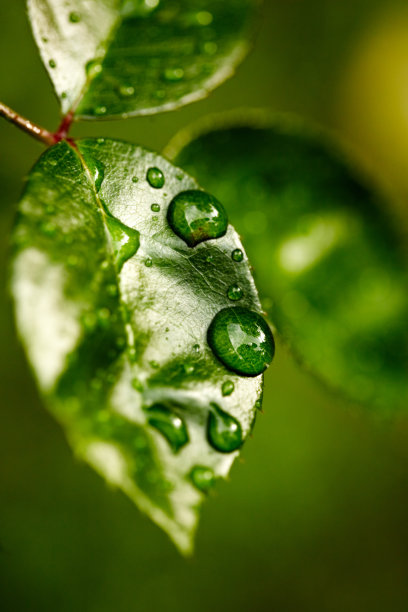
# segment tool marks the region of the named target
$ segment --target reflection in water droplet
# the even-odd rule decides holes
[[[134,96],[135,91],[133,86],[127,85],[123,85],[119,87],[119,95],[124,98],[126,98]]]
[[[154,212],[159,212],[160,210],[160,205],[156,203],[153,203],[151,206],[151,210]]]
[[[224,396],[228,396],[232,394],[235,388],[235,386],[233,382],[229,380],[227,381],[225,381],[222,386],[222,395]]]
[[[176,67],[178,68],[167,68],[163,73],[163,77],[166,81],[171,82],[177,82],[183,79],[184,75],[184,71],[182,68]]]
[[[215,482],[215,477],[214,473],[212,469],[204,466],[196,466],[192,468],[189,476],[194,486],[202,492],[207,493],[214,486]]]
[[[242,288],[237,284],[232,284],[228,289],[227,294],[228,298],[232,301],[237,301],[241,300],[244,294]]]
[[[209,443],[218,451],[228,453],[238,449],[243,443],[241,426],[237,419],[222,410],[219,406],[212,402],[208,418],[207,429],[207,435]]]
[[[103,163],[99,160],[91,156],[87,156],[86,163],[88,169],[91,175],[93,181],[95,185],[95,189],[97,193],[100,191],[101,186],[104,179],[105,171],[105,167]]]
[[[115,261],[118,271],[120,271],[125,262],[137,252],[140,242],[140,236],[138,231],[125,225],[108,213],[106,216],[106,222],[112,239],[114,252]]]
[[[167,218],[170,226],[175,233],[186,242],[189,247],[194,247],[200,242],[225,235],[228,225],[228,220],[226,212],[221,203],[214,197],[204,191],[196,190],[189,190],[179,193],[171,202],[168,209]]]
[[[50,59],[48,63],[49,63],[50,68],[55,69],[57,65],[55,60],[54,59]]]
[[[182,418],[177,415],[173,411],[163,404],[157,403],[148,408],[145,409],[147,414],[149,424],[160,432],[165,437],[174,453],[177,453],[189,440],[187,429]]]
[[[152,167],[147,170],[146,178],[149,184],[154,188],[158,189],[162,188],[165,182],[165,180],[163,172],[159,169],[155,167]]]
[[[75,12],[71,12],[69,15],[69,21],[72,23],[77,23],[81,21],[81,16],[79,13]]]
[[[241,249],[236,249],[232,251],[231,256],[234,262],[239,262],[243,261],[243,257],[244,257],[243,253]]]
[[[261,315],[246,308],[240,307],[226,308],[217,313],[209,327],[207,336],[208,342],[216,357],[229,369],[245,376],[256,376],[262,373],[269,365],[273,358],[275,349],[274,340],[268,325]]]

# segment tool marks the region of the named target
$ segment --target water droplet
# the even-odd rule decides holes
[[[125,262],[137,252],[140,242],[140,235],[138,231],[125,225],[108,213],[106,216],[106,222],[112,239],[114,252],[115,261],[118,271],[120,271]]]
[[[162,89],[159,89],[155,91],[153,95],[156,99],[162,100],[163,99],[166,97],[166,91]]]
[[[97,144],[104,144],[105,142],[105,138],[101,137],[100,137],[98,138],[97,139]]]
[[[177,453],[189,440],[187,429],[183,420],[169,408],[162,404],[155,404],[150,407],[145,409],[148,416],[148,423],[162,434],[169,443],[171,448],[174,453]]]
[[[194,466],[189,475],[189,476],[194,486],[202,492],[207,493],[214,486],[215,482],[215,477],[214,473],[212,469],[204,466]]]
[[[104,106],[97,106],[94,110],[95,114],[98,115],[102,115],[106,114],[107,110],[108,109]]]
[[[262,406],[262,399],[260,398],[258,399],[257,399],[255,403],[255,407],[257,410],[261,410]]]
[[[184,364],[183,368],[184,368],[185,373],[188,375],[193,373],[194,371],[194,366],[191,364]]]
[[[56,227],[53,223],[49,222],[46,222],[42,224],[40,229],[45,236],[51,237],[55,236],[56,232]]]
[[[237,284],[232,284],[228,289],[227,294],[228,298],[232,301],[237,301],[241,300],[244,294],[242,288]]]
[[[178,174],[177,173],[176,178],[178,181],[182,181],[183,177],[183,176],[182,174]]]
[[[146,178],[148,182],[153,188],[158,189],[162,188],[165,182],[165,180],[163,172],[159,169],[155,167],[152,167],[147,170]]]
[[[128,18],[141,17],[145,16],[154,9],[158,7],[160,0],[123,0],[122,4],[120,8],[120,13],[123,18],[128,19]]]
[[[217,313],[210,325],[207,336],[208,342],[216,357],[229,369],[245,376],[256,376],[262,373],[269,365],[273,358],[275,349],[274,340],[268,325],[261,315],[246,308],[240,307],[226,308]]]
[[[123,85],[119,87],[119,95],[122,97],[126,98],[134,96],[135,90],[133,86],[127,85]]]
[[[49,63],[50,68],[55,69],[57,65],[55,60],[54,59],[50,59],[48,63]]]
[[[67,94],[66,92],[62,92],[61,95],[61,99],[65,99],[67,98]]]
[[[159,363],[157,361],[153,360],[149,362],[150,366],[154,369],[158,369],[159,367]]]
[[[132,182],[135,183],[137,183],[139,180],[137,176],[133,176],[132,178]]]
[[[239,262],[243,261],[243,257],[244,257],[243,253],[241,249],[236,249],[232,251],[231,256],[234,262]]]
[[[113,284],[109,284],[106,289],[109,296],[114,297],[116,297],[118,294],[118,289],[117,285]]]
[[[48,38],[44,37],[42,37],[42,42],[46,44],[47,42],[48,44]]]
[[[205,53],[208,55],[213,55],[217,52],[218,48],[218,44],[212,41],[208,41],[204,43],[203,48],[204,53]]]
[[[199,344],[195,344],[193,345],[193,349],[195,352],[199,352],[200,348],[200,345]]]
[[[81,16],[79,13],[75,12],[71,12],[69,15],[69,21],[72,23],[77,23],[81,21]]]
[[[87,75],[89,79],[94,79],[97,75],[101,73],[102,69],[102,65],[100,60],[99,59],[95,59],[90,61],[86,64],[85,69]]]
[[[225,381],[222,386],[222,395],[224,396],[228,396],[232,394],[235,388],[235,387],[234,383],[230,380],[226,381]]]
[[[92,177],[92,179],[95,185],[95,189],[97,193],[99,192],[103,182],[105,174],[105,167],[103,163],[99,160],[91,156],[87,156],[86,163],[88,169]]]
[[[171,228],[178,236],[186,242],[189,247],[194,247],[200,242],[225,235],[228,225],[228,220],[226,212],[221,203],[214,197],[204,191],[194,190],[189,190],[179,193],[171,202],[168,209],[167,218]]]
[[[79,258],[75,255],[72,254],[68,256],[66,261],[68,266],[72,268],[74,268],[78,266],[79,262]]]
[[[201,25],[205,26],[211,24],[213,20],[213,15],[208,11],[201,11],[196,14],[196,16],[197,22]]]
[[[97,317],[99,324],[101,327],[106,329],[109,325],[109,321],[111,316],[111,311],[107,308],[100,308],[97,313]]]
[[[153,262],[152,263],[152,259],[149,257],[147,257],[144,262],[144,265],[147,267],[151,267]]]
[[[208,418],[207,429],[207,436],[210,443],[216,450],[227,453],[236,450],[241,446],[243,441],[242,436],[242,431],[240,423],[233,417],[219,408],[219,406],[212,402]]]
[[[163,77],[166,81],[171,82],[177,82],[182,80],[184,76],[184,71],[182,68],[178,67],[176,68],[167,68],[163,73]]]
[[[151,206],[151,210],[154,212],[159,212],[160,210],[160,205],[157,203],[153,203]]]

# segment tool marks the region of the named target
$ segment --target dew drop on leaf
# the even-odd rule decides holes
[[[224,309],[217,313],[210,325],[207,335],[209,345],[218,359],[230,370],[246,376],[256,376],[264,372],[273,359],[275,348],[273,337],[268,325],[261,315],[244,307],[235,307]]]
[[[151,210],[154,212],[159,212],[160,210],[160,205],[157,203],[153,203],[151,206]]]
[[[69,15],[69,21],[74,24],[79,23],[81,20],[81,16],[79,13],[75,12],[71,12]]]
[[[232,284],[228,289],[227,293],[227,297],[232,301],[238,301],[242,299],[243,295],[243,291],[241,287],[237,284]]]
[[[199,25],[206,26],[211,24],[213,20],[213,14],[208,11],[201,11],[196,14],[196,18]]]
[[[231,254],[233,261],[238,262],[244,261],[243,260],[243,253],[241,249],[234,249]]]
[[[234,383],[230,380],[226,380],[222,385],[222,395],[224,396],[228,396],[232,394],[235,388],[235,387]]]
[[[55,69],[57,65],[55,60],[54,59],[50,59],[48,63],[49,63],[50,68]]]
[[[95,109],[95,114],[98,115],[102,115],[106,114],[107,110],[108,109],[104,106],[97,106]]]
[[[204,493],[208,493],[210,489],[214,486],[215,482],[215,476],[213,471],[211,468],[203,466],[194,466],[189,475],[191,481],[195,487],[199,490]]]
[[[95,59],[88,62],[85,67],[85,70],[88,78],[91,79],[95,78],[96,76],[102,72],[102,65],[100,60],[96,59]]]
[[[117,219],[109,214],[106,214],[106,221],[109,232],[112,239],[115,261],[118,271],[120,271],[125,262],[137,252],[140,242],[140,235],[138,231],[125,225]]]
[[[147,267],[151,267],[153,262],[152,263],[152,259],[149,257],[147,257],[144,262],[144,265]]]
[[[166,406],[158,403],[153,405],[150,407],[145,409],[148,417],[148,423],[157,430],[165,437],[174,453],[177,453],[189,440],[187,429],[183,420],[183,419]]]
[[[134,96],[135,91],[133,86],[127,85],[123,85],[119,87],[119,95],[124,98],[128,98]]]
[[[146,177],[147,180],[150,185],[151,186],[156,189],[159,189],[163,187],[165,182],[165,178],[163,172],[159,169],[155,167],[152,167],[148,169]]]
[[[139,180],[137,176],[133,176],[132,178],[132,182],[135,183],[137,183]]]
[[[232,452],[238,449],[243,443],[242,431],[241,426],[237,419],[225,412],[216,404],[212,403],[208,417],[207,432],[208,442],[218,451],[226,453]]]
[[[185,241],[189,247],[193,247],[204,241],[225,235],[228,225],[227,213],[221,203],[213,196],[203,191],[197,190],[188,190],[180,193],[174,197],[169,206],[167,216],[169,224],[175,234]]]
[[[166,81],[171,82],[176,82],[181,81],[184,77],[184,70],[181,68],[167,68],[163,73],[163,77]]]

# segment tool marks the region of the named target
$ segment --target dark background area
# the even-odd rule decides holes
[[[1,399],[0,460],[0,609],[10,611],[193,611],[362,612],[405,612],[408,608],[408,522],[408,416],[383,423],[372,411],[348,404],[303,372],[279,344],[276,359],[266,376],[264,411],[227,484],[222,482],[204,508],[193,559],[183,560],[165,535],[143,516],[122,493],[109,489],[98,475],[74,458],[60,428],[43,408],[16,337],[7,285],[8,240],[23,180],[43,148],[3,120],[0,124],[0,370]],[[248,106],[295,112],[337,131],[401,208],[408,192],[408,12],[405,2],[389,0],[266,0],[265,14],[254,50],[233,78],[204,100],[173,113],[118,122],[86,123],[75,126],[73,135],[117,136],[159,151],[180,128],[212,112]],[[0,0],[0,99],[50,130],[58,124],[58,106],[32,40],[23,0]]]

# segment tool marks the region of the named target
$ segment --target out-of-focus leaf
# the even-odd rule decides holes
[[[351,166],[340,151],[326,136],[308,128],[292,118],[274,118],[268,114],[242,112],[228,118],[213,119],[179,135],[167,148],[166,155],[196,176],[201,183],[223,201],[233,222],[242,235],[262,293],[271,300],[270,311],[280,333],[289,343],[302,362],[324,381],[355,400],[389,411],[408,407],[408,298],[407,269],[397,231],[390,220],[383,202]]]
[[[194,180],[158,155],[122,142],[100,139],[80,141],[75,147],[64,141],[44,153],[31,173],[20,206],[15,233],[12,283],[19,332],[49,409],[62,424],[76,453],[96,468],[111,483],[119,487],[170,536],[184,553],[191,549],[198,509],[205,493],[218,477],[225,477],[251,427],[261,394],[262,376],[241,376],[227,369],[213,353],[207,341],[207,331],[216,314],[234,305],[227,294],[232,283],[243,289],[238,308],[246,307],[257,317],[260,307],[257,294],[239,239],[231,226],[225,225],[226,235],[190,247],[172,231],[166,219],[169,202],[180,192],[198,189]],[[238,248],[245,260],[236,262],[230,254]]]
[[[173,109],[201,98],[229,77],[248,51],[259,0],[236,0],[229,2],[222,0],[86,0],[28,0],[29,15],[37,45],[61,103],[63,114],[73,109],[78,119],[88,119],[149,114]]]

